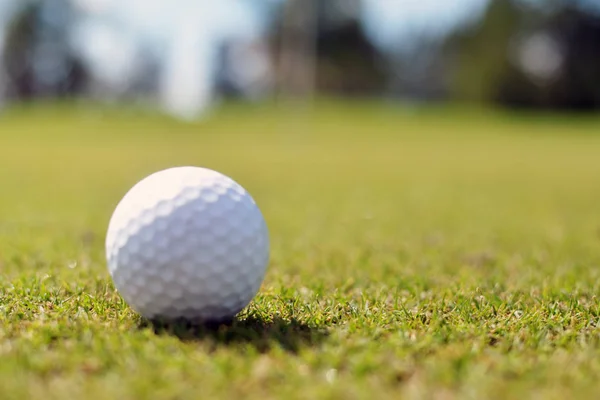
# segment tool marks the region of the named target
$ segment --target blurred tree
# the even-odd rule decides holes
[[[34,94],[32,70],[29,66],[31,62],[30,49],[34,39],[34,27],[36,23],[36,15],[37,7],[30,5],[19,14],[11,23],[8,30],[4,51],[2,55],[2,63],[5,69],[8,84],[7,93],[8,97],[29,97]]]
[[[600,108],[600,54],[598,46],[600,42],[600,17],[584,10],[579,1],[548,0],[542,7],[537,4],[515,0],[497,0],[491,2],[482,20],[453,34],[445,43],[444,55],[452,73],[449,86],[449,96],[462,100],[492,102],[513,107],[525,107],[571,109],[587,109]]]
[[[7,91],[8,97],[21,98],[30,98],[36,96],[51,96],[64,95],[80,91],[85,81],[86,72],[70,50],[67,38],[67,30],[70,25],[70,2],[63,0],[57,0],[50,2],[31,2],[16,16],[9,27],[2,59],[9,84]]]
[[[277,60],[276,71],[276,84],[281,95],[305,98],[311,97],[315,90],[316,58],[316,29],[317,23],[316,0],[306,0],[304,1],[288,1],[281,10],[281,15],[274,17],[275,24],[272,36],[273,47],[272,52]]]
[[[384,66],[386,62],[385,58],[368,39],[363,30],[360,22],[361,0],[289,0],[273,33],[275,52],[280,54],[278,67],[280,84],[286,92],[304,93],[314,91],[346,95],[357,94],[369,94],[381,92],[385,85],[386,79]]]
[[[493,101],[495,84],[509,67],[508,49],[513,36],[521,26],[523,16],[519,7],[512,0],[502,0],[491,2],[481,21],[473,25],[465,27],[457,32],[449,38],[446,44],[447,61],[451,62],[451,67],[455,74],[450,81],[449,93],[451,97],[461,100],[478,101]]]
[[[516,43],[513,57],[514,61],[505,72],[497,84],[494,91],[495,100],[503,104],[516,107],[529,107],[555,109],[588,110],[600,108],[600,17],[593,15],[573,6],[567,6],[548,18],[538,29],[522,37]]]

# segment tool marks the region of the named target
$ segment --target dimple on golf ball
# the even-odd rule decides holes
[[[143,179],[127,192],[116,208],[110,220],[106,241],[106,253],[109,271],[118,292],[133,309],[148,319],[208,321],[218,321],[232,318],[249,304],[257,293],[263,281],[269,259],[269,241],[266,223],[254,200],[244,188],[227,176],[209,169],[197,167],[176,167],[157,172]]]

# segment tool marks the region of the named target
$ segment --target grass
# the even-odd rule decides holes
[[[209,398],[344,398],[397,398],[442,399],[465,398],[594,398],[600,388],[600,205],[600,119],[588,117],[512,115],[473,109],[423,109],[363,103],[332,104],[296,112],[286,108],[228,105],[204,123],[186,124],[148,113],[87,106],[33,106],[10,109],[0,116],[0,395],[1,399],[128,398],[184,399]],[[207,166],[232,176],[252,193],[265,215],[271,233],[272,253],[268,275],[259,295],[232,325],[211,329],[152,326],[130,310],[115,291],[105,266],[103,243],[109,217],[120,198],[137,180],[161,168],[187,164]]]

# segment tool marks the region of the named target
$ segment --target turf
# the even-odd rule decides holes
[[[325,103],[313,108],[226,105],[204,122],[188,124],[132,109],[74,105],[41,105],[7,109],[0,118],[0,398],[88,399],[307,398],[397,398],[442,399],[465,398],[594,398],[599,391],[600,359],[600,119],[580,116],[519,115],[464,108],[421,108],[358,102],[345,104]],[[156,327],[143,320],[122,301],[112,284],[104,262],[104,235],[111,212],[129,187],[148,174],[166,167],[191,164],[210,167],[232,176],[252,193],[265,215],[271,235],[271,264],[260,294],[232,325],[211,330],[179,326]]]

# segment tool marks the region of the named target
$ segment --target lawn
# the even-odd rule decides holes
[[[533,398],[545,399],[596,398],[600,384],[600,117],[513,114],[466,108],[421,108],[357,102],[344,104],[324,103],[312,108],[226,105],[204,122],[184,123],[139,110],[75,105],[44,105],[10,108],[0,118],[0,398],[87,399],[141,398],[168,399],[229,398],[261,399],[362,398],[474,399]],[[180,165],[206,166],[231,176],[249,190],[263,211],[271,236],[271,263],[261,292],[233,325],[211,330],[184,327],[155,327],[143,320],[122,301],[112,284],[104,260],[104,238],[110,215],[125,192],[141,178],[160,169]]]

